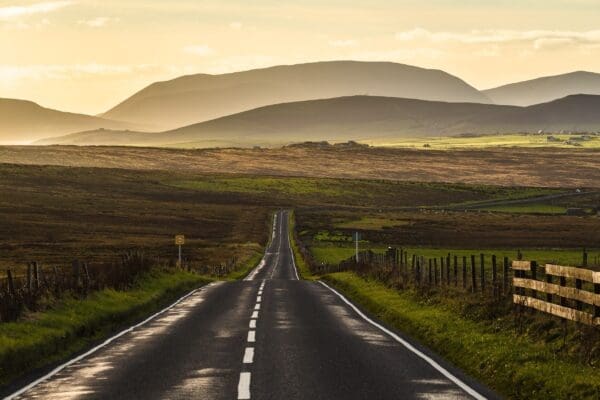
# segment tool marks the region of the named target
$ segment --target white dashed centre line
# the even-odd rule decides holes
[[[251,373],[249,372],[242,372],[241,374],[240,372],[240,377],[238,385],[238,399],[241,400],[246,400],[251,398],[250,395],[250,389]]]
[[[258,295],[256,301],[258,303],[260,303],[262,299],[262,296],[260,295]]]
[[[244,364],[249,364],[253,363],[254,353],[254,348],[252,347],[247,347],[245,350],[243,361]]]
[[[254,329],[256,328],[256,321],[257,320],[254,319],[250,320],[249,327],[249,328]]]
[[[256,319],[258,318],[259,314],[259,312],[258,311],[254,311],[252,314],[251,318]]]
[[[254,308],[256,310],[260,310],[260,303],[257,303]]]
[[[255,337],[255,331],[253,330],[248,331],[247,342],[252,343],[254,343],[256,338]]]

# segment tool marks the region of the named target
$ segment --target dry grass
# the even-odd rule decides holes
[[[214,149],[192,150],[129,147],[19,146],[0,146],[0,162],[22,164],[104,167],[149,170],[171,170],[198,173],[240,173],[272,175],[380,179],[429,182],[455,182],[512,186],[561,187],[600,187],[600,149],[526,148],[503,148],[448,150],[444,151],[382,148],[338,148],[298,147],[278,149]]]

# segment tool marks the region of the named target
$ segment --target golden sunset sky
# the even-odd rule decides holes
[[[312,0],[280,1],[270,0],[241,1],[236,0],[156,1],[124,0],[0,1],[0,97],[34,100],[44,106],[69,111],[96,114],[104,111],[150,83],[192,73],[223,73],[273,65],[340,59],[390,61],[446,70],[480,89],[485,89],[510,82],[578,70],[600,72],[600,0],[477,0],[406,0],[390,1]]]

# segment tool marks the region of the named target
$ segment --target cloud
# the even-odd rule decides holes
[[[42,2],[19,6],[8,6],[0,7],[0,20],[8,20],[20,17],[36,14],[40,14],[52,12],[75,3],[72,1],[68,0],[66,1],[60,1]]]
[[[416,28],[411,30],[396,33],[396,39],[402,41],[453,42],[465,44],[501,44],[514,42],[516,43],[520,42],[529,43],[537,50],[560,47],[571,44],[587,44],[600,43],[600,30],[580,31],[538,30],[516,31],[518,30],[474,30],[467,32],[434,32],[421,28]]]
[[[329,45],[335,47],[352,47],[358,45],[358,41],[351,39],[347,39],[349,40],[335,40],[329,41]]]
[[[59,80],[64,80],[82,78],[88,79],[92,75],[97,77],[106,76],[125,76],[138,73],[171,72],[170,66],[162,66],[151,64],[123,65],[116,65],[92,63],[87,64],[61,65],[0,65],[0,82],[4,83],[9,83],[24,79],[31,80],[44,80],[48,79]]]
[[[243,24],[241,22],[235,21],[233,23],[232,21],[229,25],[230,28],[236,30],[241,30],[243,28]]]
[[[85,25],[92,28],[98,28],[106,26],[108,23],[113,22],[119,22],[120,20],[119,18],[103,17],[96,17],[91,19],[85,20],[81,20],[77,21],[77,24],[81,25]]]
[[[210,55],[214,53],[214,51],[212,48],[205,44],[200,44],[198,45],[190,45],[183,47],[183,51],[187,53],[196,55],[201,56],[206,56]]]

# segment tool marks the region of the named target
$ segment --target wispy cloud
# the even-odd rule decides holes
[[[357,44],[359,43],[355,40],[351,39],[347,39],[343,40],[333,40],[329,41],[329,45],[335,47],[351,47],[359,45]]]
[[[498,44],[514,42],[522,42],[531,43],[535,49],[564,46],[570,44],[589,44],[600,43],[600,30],[578,31],[546,30],[528,30],[524,31],[510,30],[472,30],[468,32],[447,32],[443,31],[435,32],[420,28],[416,28],[408,31],[399,32],[395,35],[397,40],[404,41],[454,42],[466,44]]]
[[[209,46],[205,44],[198,44],[194,45],[190,45],[183,47],[183,51],[190,54],[201,56],[206,56],[210,55],[214,53],[214,50]]]
[[[238,21],[233,21],[235,22],[231,22],[229,25],[230,28],[236,30],[241,30],[243,28],[243,24],[242,23]]]
[[[8,6],[0,7],[0,20],[7,20],[35,14],[40,14],[52,12],[70,5],[74,3],[74,1],[66,0],[64,1],[56,1],[33,3],[28,5],[16,6]]]
[[[109,23],[113,22],[114,23],[118,22],[121,20],[119,18],[105,17],[97,17],[93,18],[84,20],[80,20],[77,22],[79,25],[83,25],[87,26],[91,28],[100,28],[105,26]]]

